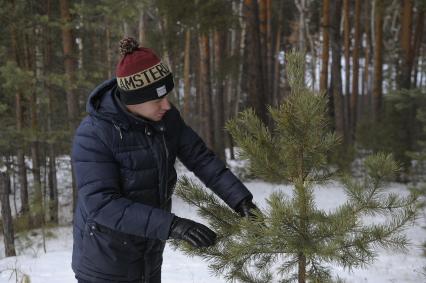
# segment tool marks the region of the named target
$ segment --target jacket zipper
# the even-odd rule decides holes
[[[121,128],[119,126],[114,123],[113,122],[114,127],[118,130],[120,136],[120,140],[124,139],[123,138],[122,131],[121,133]]]
[[[168,200],[167,196],[168,192],[168,158],[169,154],[167,146],[165,139],[164,132],[164,128],[160,128],[162,129],[162,139],[163,145],[165,152],[165,171],[164,175],[165,177],[163,183],[164,181],[164,202],[162,206],[165,206]]]

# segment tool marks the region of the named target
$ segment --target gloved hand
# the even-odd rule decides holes
[[[247,217],[252,218],[256,216],[253,214],[253,210],[258,210],[258,209],[254,203],[252,202],[251,198],[245,198],[239,203],[235,209],[236,212],[242,217]]]
[[[172,222],[170,230],[169,238],[174,239],[185,240],[193,246],[198,248],[203,247],[207,247],[215,244],[217,234],[204,225],[185,218],[182,218],[175,216]]]

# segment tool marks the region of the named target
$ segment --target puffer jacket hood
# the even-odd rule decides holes
[[[88,114],[99,119],[105,120],[122,129],[127,130],[133,125],[137,124],[138,125],[143,124],[148,126],[154,130],[159,131],[161,127],[164,127],[164,121],[160,121],[156,122],[145,119],[142,117],[133,115],[133,114],[126,110],[124,104],[119,100],[118,87],[115,78],[110,80],[105,81],[94,89],[89,96],[86,106],[86,110]]]
[[[119,104],[120,102],[116,100],[115,93],[117,89],[116,79],[112,79],[104,82],[95,88],[89,96],[86,106],[86,111],[91,115],[99,118],[105,120],[113,122],[118,121],[124,123],[128,123],[128,120],[125,114],[121,110]]]

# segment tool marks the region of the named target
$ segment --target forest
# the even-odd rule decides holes
[[[223,161],[239,158],[234,150],[240,146],[225,127],[228,121],[247,109],[252,109],[266,127],[273,129],[276,122],[269,113],[269,107],[279,107],[289,98],[292,90],[288,72],[287,56],[294,50],[304,53],[305,65],[303,77],[311,91],[324,95],[327,99],[325,110],[329,126],[340,141],[327,156],[327,165],[355,176],[359,162],[369,154],[383,152],[391,154],[401,168],[391,181],[418,186],[426,180],[426,51],[425,20],[426,2],[422,0],[200,0],[122,0],[85,0],[0,0],[0,153],[2,225],[5,237],[6,255],[14,255],[13,232],[62,224],[59,205],[61,183],[58,174],[58,161],[69,155],[75,130],[86,114],[86,102],[91,91],[102,82],[115,76],[116,65],[120,58],[119,41],[126,36],[134,37],[142,46],[152,48],[170,68],[174,76],[175,88],[168,98],[179,110],[184,119]],[[71,214],[77,197],[76,183],[73,177],[70,181],[72,193]],[[19,200],[12,212],[7,195]]]

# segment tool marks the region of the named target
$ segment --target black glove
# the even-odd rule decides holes
[[[251,198],[245,198],[239,203],[235,209],[236,212],[242,217],[247,217],[252,218],[256,216],[253,214],[253,210],[258,210],[258,209],[254,203],[252,202]]]
[[[182,218],[175,216],[172,222],[170,230],[169,238],[176,239],[185,240],[193,246],[198,248],[203,247],[207,247],[215,244],[217,234],[204,225],[193,221],[188,219]]]

